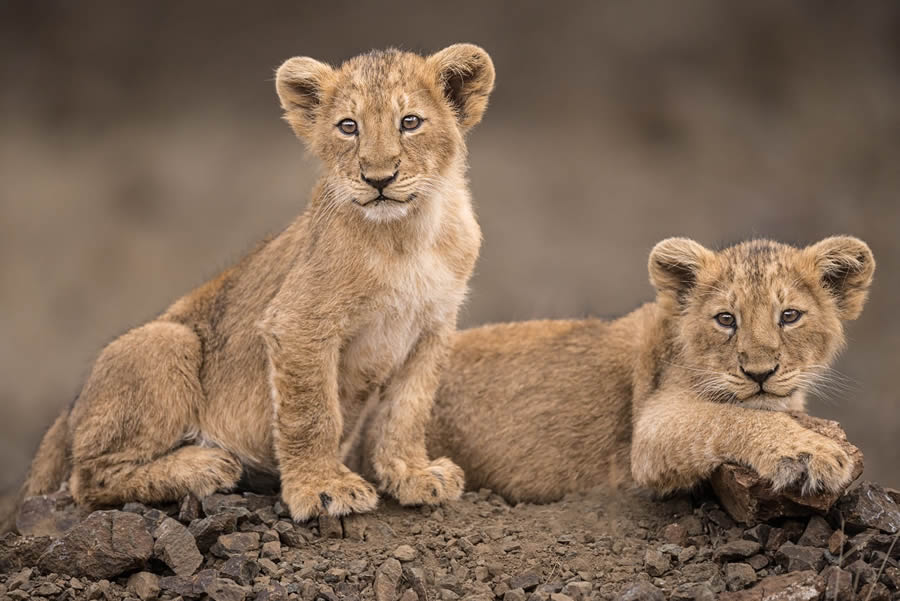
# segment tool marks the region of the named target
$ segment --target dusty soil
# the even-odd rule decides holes
[[[8,535],[0,541],[0,598],[95,599],[288,599],[454,600],[458,598],[513,601],[578,601],[590,599],[707,599],[748,588],[765,578],[769,588],[789,577],[819,584],[800,588],[814,593],[794,598],[832,598],[826,580],[836,570],[842,598],[879,599],[900,598],[899,547],[885,548],[895,537],[866,528],[853,541],[865,541],[853,551],[823,518],[779,520],[750,528],[736,524],[705,493],[658,501],[636,492],[592,492],[574,495],[554,504],[512,506],[485,489],[441,508],[402,508],[388,500],[373,514],[292,524],[277,497],[218,495],[157,509],[129,503],[122,512],[95,512],[88,521],[114,519],[111,550],[104,551],[103,529],[77,524],[61,538]],[[72,526],[62,515],[74,509],[59,501],[56,509],[29,525],[45,534],[61,535],[53,529]],[[744,593],[748,599],[764,598],[761,587]],[[128,551],[139,546],[146,537],[145,550]]]

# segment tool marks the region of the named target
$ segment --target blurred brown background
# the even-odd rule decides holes
[[[287,56],[306,54],[335,63],[372,47],[396,46],[430,53],[458,40],[480,43],[495,59],[499,82],[485,121],[470,135],[471,182],[486,240],[462,325],[542,317],[621,315],[652,296],[645,269],[648,250],[662,237],[685,234],[713,246],[761,235],[802,244],[836,233],[852,233],[870,242],[879,264],[870,304],[859,321],[849,326],[849,348],[838,365],[850,391],[812,402],[812,413],[839,419],[867,457],[867,476],[900,486],[900,386],[898,380],[900,264],[900,4],[828,2],[472,2],[366,4],[333,0],[327,3],[165,2],[1,2],[0,7],[0,419],[0,490],[16,485],[47,423],[77,392],[92,358],[113,336],[149,318],[303,210],[317,167],[280,120],[271,75]]]

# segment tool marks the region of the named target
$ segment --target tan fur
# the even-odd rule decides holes
[[[750,465],[779,488],[801,485],[806,492],[838,488],[847,483],[852,466],[846,454],[833,442],[801,427],[780,410],[802,410],[805,392],[827,377],[827,367],[844,343],[841,320],[855,319],[862,309],[875,266],[869,247],[853,237],[835,237],[801,250],[769,241],[753,241],[715,253],[688,239],[663,240],[650,254],[650,272],[658,298],[619,320],[539,321],[488,326],[457,333],[451,358],[438,393],[428,437],[429,452],[448,456],[465,469],[469,487],[489,487],[514,500],[551,501],[568,492],[600,485],[634,483],[665,492],[694,486],[720,464],[729,461]],[[767,394],[757,395],[760,386],[742,373],[769,369],[778,364],[778,369],[764,384]],[[715,322],[714,315],[730,310],[739,321],[733,334]],[[805,311],[796,324],[780,326],[778,316],[787,307]]]
[[[434,391],[481,242],[465,178],[465,132],[480,120],[495,78],[491,60],[481,48],[461,43],[428,57],[391,50],[358,56],[336,69],[309,58],[291,58],[279,68],[275,83],[287,121],[326,167],[306,211],[282,233],[263,243],[241,262],[179,300],[157,319],[127,333],[102,350],[76,403],[47,434],[24,489],[25,494],[47,493],[58,487],[70,462],[70,488],[77,502],[91,505],[171,501],[189,492],[201,496],[234,486],[245,468],[281,474],[282,494],[295,519],[373,509],[378,498],[372,486],[343,465],[340,446],[366,407],[373,418],[375,476],[381,488],[406,504],[437,503],[458,497],[464,484],[461,470],[447,459],[428,460],[424,439]],[[410,113],[425,119],[416,131],[401,131],[401,119]],[[350,117],[359,125],[355,136],[342,132],[336,124]],[[383,191],[387,201],[368,182],[397,174]]]

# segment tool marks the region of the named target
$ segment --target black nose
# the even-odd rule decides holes
[[[779,366],[777,365],[771,369],[767,371],[748,371],[741,367],[741,370],[743,374],[752,380],[761,385],[770,377],[776,372]]]
[[[361,176],[364,182],[365,182],[376,189],[380,192],[392,182],[396,179],[398,172],[394,172],[392,175],[386,178],[373,179],[366,177],[363,173]]]

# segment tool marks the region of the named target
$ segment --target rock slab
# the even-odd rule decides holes
[[[823,584],[814,571],[799,571],[776,576],[770,576],[764,579],[751,589],[729,593],[723,593],[717,598],[721,601],[811,601],[820,598],[824,589]]]
[[[852,532],[870,528],[893,534],[900,530],[900,506],[894,498],[888,491],[879,485],[869,481],[865,481],[842,497],[835,508],[844,519],[847,529]]]
[[[844,491],[803,496],[798,489],[778,492],[772,490],[769,482],[747,467],[733,464],[724,464],[713,472],[710,481],[713,491],[732,518],[747,525],[780,517],[796,517],[828,512]],[[816,418],[797,412],[790,412],[791,416],[802,426],[838,442],[854,462],[851,483],[861,476],[864,466],[863,453],[848,441],[838,422]]]
[[[61,538],[51,544],[38,560],[38,566],[44,573],[53,572],[79,577],[86,577],[96,580],[112,578],[126,572],[142,568],[152,555],[154,542],[141,516],[116,510],[93,512],[82,522],[72,528]]]

